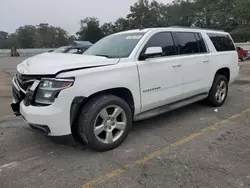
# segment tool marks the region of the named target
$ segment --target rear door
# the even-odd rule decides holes
[[[209,58],[207,55],[208,50],[207,49],[203,39],[199,33],[191,32],[174,32],[174,38],[176,42],[178,47],[178,51],[182,60],[183,90],[183,99],[187,98],[203,93],[207,92],[209,86],[207,80],[208,69],[210,69],[210,64]]]

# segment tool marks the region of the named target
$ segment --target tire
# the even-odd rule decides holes
[[[101,95],[103,96],[98,96],[91,99],[83,108],[80,114],[78,121],[78,132],[83,142],[87,144],[90,148],[100,152],[111,150],[121,145],[128,135],[130,129],[132,125],[132,113],[130,108],[128,104],[122,99],[118,97],[111,95]],[[121,113],[118,115],[119,111]],[[99,131],[104,130],[101,132]]]
[[[214,107],[218,107],[222,106],[225,102],[228,94],[228,81],[226,77],[222,75],[216,75],[211,89],[210,90],[208,98],[209,105],[213,106]],[[223,88],[219,87],[222,86],[219,84],[223,83],[225,83],[224,84]]]

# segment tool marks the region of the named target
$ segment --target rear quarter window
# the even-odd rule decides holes
[[[213,44],[218,52],[227,51],[234,51],[236,50],[234,44],[232,40],[229,36],[230,35],[223,34],[207,33],[207,34],[211,40]]]

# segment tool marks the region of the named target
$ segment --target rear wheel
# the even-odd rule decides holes
[[[211,89],[209,93],[208,100],[211,105],[215,107],[218,107],[223,105],[224,104],[228,94],[228,81],[226,77],[222,75],[216,75],[214,81],[214,82]]]
[[[126,138],[131,127],[132,123],[132,114],[129,105],[122,99],[118,97],[111,95],[104,95],[91,99],[82,110],[81,114],[79,118],[78,126],[78,130],[79,134],[83,140],[85,142],[93,149],[100,151],[105,151],[113,149],[119,146]]]

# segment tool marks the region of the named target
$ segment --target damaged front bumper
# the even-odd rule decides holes
[[[26,92],[22,90],[18,83],[16,79],[16,78],[15,76],[12,80],[12,89],[13,103],[11,105],[12,110],[15,115],[17,116],[21,115],[20,112],[20,104],[23,99],[24,99]]]
[[[21,115],[20,110],[20,104],[22,101],[26,104],[24,105],[30,105],[32,100],[33,100],[34,94],[35,91],[40,82],[39,80],[32,81],[32,82],[29,88],[25,91],[19,84],[17,78],[17,76],[15,76],[12,81],[12,86],[13,104],[12,102],[11,107],[12,109],[14,114],[17,116]]]

